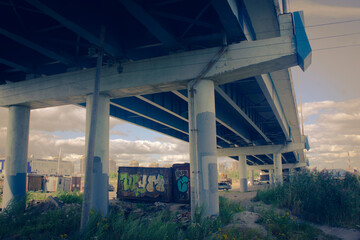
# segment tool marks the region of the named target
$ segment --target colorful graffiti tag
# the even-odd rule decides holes
[[[175,176],[177,185],[177,189],[179,192],[179,200],[188,200],[189,198],[189,192],[188,194],[189,186],[189,174],[188,170],[178,169],[176,169],[175,172]]]
[[[123,189],[121,190],[128,192],[134,192],[136,197],[140,197],[144,195],[146,192],[151,193],[155,191],[161,193],[165,192],[165,182],[164,178],[161,174],[149,175],[130,174],[126,173],[120,173],[119,179],[122,183]]]

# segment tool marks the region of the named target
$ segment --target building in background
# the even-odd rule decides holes
[[[29,159],[28,162],[28,168],[27,172],[30,173],[35,173],[41,175],[69,175],[69,176],[73,174],[74,172],[74,165],[72,162],[59,160],[35,159]]]
[[[134,167],[139,167],[139,162],[134,160],[130,162],[129,166]]]
[[[112,160],[114,159],[109,159],[109,174],[112,173],[116,173],[117,171],[116,161]]]

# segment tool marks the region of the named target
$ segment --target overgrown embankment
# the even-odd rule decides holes
[[[289,209],[291,213],[303,219],[317,223],[335,226],[355,227],[360,224],[360,177],[352,174],[347,174],[345,178],[341,179],[335,177],[326,171],[308,170],[304,170],[290,177],[288,182],[283,184],[257,193],[256,199],[268,204],[273,204],[281,208]]]

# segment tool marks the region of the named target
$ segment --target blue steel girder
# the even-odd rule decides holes
[[[0,63],[13,68],[17,70],[22,71],[26,73],[30,73],[35,71],[29,67],[19,64],[7,59],[3,58],[0,57]]]
[[[76,60],[69,56],[64,57],[64,54],[60,54],[53,50],[45,48],[42,44],[37,43],[28,36],[26,37],[22,36],[19,34],[11,32],[4,28],[0,28],[0,35],[2,35],[16,42],[33,50],[49,58],[70,66],[76,66],[78,65]]]
[[[75,22],[69,18],[40,1],[38,0],[25,0],[25,1],[38,9],[43,13],[56,20],[62,25],[79,36],[87,40],[91,43],[97,46],[100,46],[100,28],[95,31],[99,32],[93,32],[93,30],[89,30]],[[122,50],[118,44],[113,41],[109,41],[109,34],[107,34],[106,38],[103,44],[103,49],[109,54],[113,56],[122,56]],[[84,16],[85,12],[81,13],[83,19],[90,17],[94,16]],[[52,3],[53,5],[56,1]],[[57,2],[60,4],[62,2]]]
[[[129,12],[142,24],[147,28],[149,32],[150,32],[166,46],[170,48],[170,49],[174,49],[182,45],[179,41],[162,26],[141,6],[134,1],[130,0],[118,0],[127,10]]]
[[[128,98],[111,99],[111,104],[112,104],[123,109],[136,114],[163,125],[188,135],[188,123],[185,121],[154,106],[136,97],[126,97]]]
[[[220,107],[216,107],[216,121],[225,128],[229,131],[237,136],[237,138],[230,141],[238,145],[247,145],[251,143],[250,135],[249,134],[247,130],[238,123],[240,122],[233,121],[231,120],[232,118],[224,109]],[[173,91],[173,93],[186,102],[188,101],[187,95],[187,91],[185,90],[181,90],[177,91]]]
[[[211,0],[211,2],[218,15],[221,22],[226,32],[228,43],[234,42],[238,42],[246,39],[243,28],[243,23],[244,17],[242,13],[242,9],[238,6],[241,1],[231,0]]]
[[[172,128],[167,127],[161,124],[140,116],[131,112],[125,110],[114,105],[110,104],[110,115],[116,118],[122,119],[123,120],[146,128],[151,129],[158,132],[184,141],[188,141],[188,135]]]
[[[263,120],[262,117],[257,114],[253,109],[249,108],[250,105],[249,102],[245,96],[240,96],[231,85],[232,84],[227,84],[222,86],[218,86],[215,88],[217,93],[233,107],[251,126],[263,137],[266,142],[271,144],[272,142],[265,133],[263,129],[265,128],[262,125],[258,123],[259,121]]]
[[[181,116],[174,111],[164,111],[164,108],[158,108],[158,105],[152,105],[150,101],[145,102],[139,97],[133,97],[114,99],[111,100],[111,106],[119,108],[134,115],[129,118],[138,118],[138,125],[142,125],[141,123],[144,122],[148,125],[143,125],[143,126],[148,128],[149,122],[153,122],[159,125],[155,126],[162,126],[169,129],[188,135],[188,121],[178,117]],[[217,138],[217,143],[219,147],[227,147],[234,144],[222,136],[218,135]],[[175,136],[171,131],[173,137],[178,138],[176,134]],[[146,119],[141,122],[139,119]],[[221,131],[218,127],[217,131]],[[183,138],[179,138],[181,140],[185,140]],[[122,119],[127,121],[129,119]],[[159,129],[155,131],[160,131]]]

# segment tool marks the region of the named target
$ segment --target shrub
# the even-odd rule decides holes
[[[344,179],[335,178],[326,171],[315,171],[304,170],[295,175],[290,178],[289,182],[285,182],[283,185],[279,185],[267,190],[257,192],[256,200],[261,200],[268,204],[273,204],[281,207],[290,209],[293,214],[298,215],[306,219],[317,223],[341,226],[354,226],[360,224],[360,186],[359,177],[348,173]]]
[[[262,213],[262,217],[257,221],[262,224],[263,224],[269,233],[277,239],[283,240],[294,239],[294,240],[301,239],[324,239],[319,237],[324,237],[322,231],[311,226],[307,223],[300,223],[289,214],[289,211],[285,214],[279,214],[273,213],[275,212],[271,210]]]

